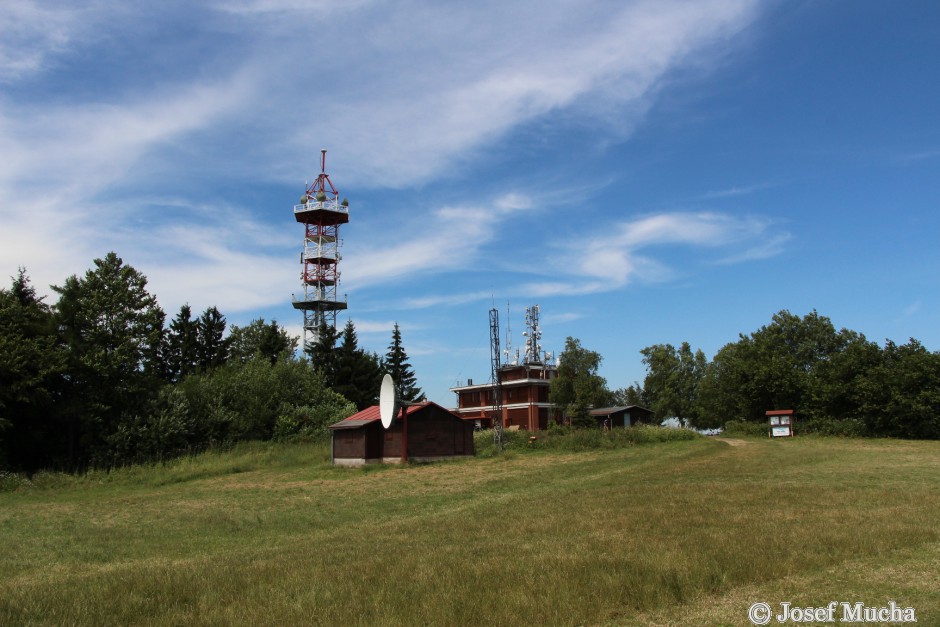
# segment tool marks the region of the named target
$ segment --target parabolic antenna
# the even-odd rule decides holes
[[[380,416],[383,427],[388,430],[399,411],[399,406],[397,396],[395,383],[390,374],[385,374],[383,378],[380,390]]]

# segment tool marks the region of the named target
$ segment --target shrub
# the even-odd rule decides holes
[[[569,427],[552,425],[548,430],[533,433],[526,431],[504,431],[504,450],[510,451],[548,450],[577,452],[595,450],[621,448],[639,444],[693,440],[703,437],[694,431],[687,429],[673,429],[647,425],[640,425],[624,429],[614,429],[610,431],[604,431],[600,429],[573,429]],[[492,432],[488,430],[475,433],[475,443],[478,457],[490,457],[496,455]]]
[[[863,420],[850,418],[841,420],[824,417],[818,417],[809,419],[805,421],[797,422],[794,426],[794,432],[798,434],[815,434],[829,436],[852,437],[864,437],[869,435],[869,431],[866,424]]]
[[[727,435],[767,437],[769,427],[765,422],[758,423],[741,420],[732,420],[725,423],[724,434]]]

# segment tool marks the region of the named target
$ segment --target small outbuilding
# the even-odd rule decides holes
[[[648,423],[652,422],[653,411],[636,405],[627,406],[612,407],[593,409],[589,412],[597,421],[598,427],[617,428],[625,428],[642,423]]]
[[[332,437],[332,459],[334,465],[347,466],[358,466],[370,463],[399,463],[402,457],[403,421],[399,418],[386,430],[381,422],[379,405],[374,405],[330,426]],[[473,456],[475,452],[473,439],[474,425],[472,421],[466,421],[432,401],[405,407],[407,418],[407,452],[409,461],[427,462],[464,456]]]

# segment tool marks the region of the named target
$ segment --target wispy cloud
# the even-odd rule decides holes
[[[713,199],[733,197],[749,195],[772,187],[770,183],[761,183],[752,185],[736,186],[720,190],[709,191],[702,195],[702,199]]]
[[[492,241],[498,232],[498,225],[515,214],[532,206],[531,200],[524,194],[513,192],[498,196],[487,204],[445,206],[435,210],[421,220],[410,222],[400,227],[401,234],[384,238],[391,243],[352,246],[346,264],[345,277],[360,287],[427,273],[441,273],[468,267],[475,261],[482,247]]]
[[[70,41],[76,16],[81,11],[69,3],[45,2],[41,3],[30,0],[6,0],[0,12],[0,82],[14,80],[39,71],[45,67],[49,55],[62,51]]]
[[[234,200],[246,177],[256,184],[308,179],[321,146],[343,145],[338,162],[347,185],[399,189],[455,174],[484,148],[530,123],[590,116],[617,135],[640,121],[669,71],[693,60],[702,64],[712,46],[748,26],[758,5],[748,0],[606,2],[587,10],[564,0],[536,5],[493,0],[465,5],[412,1],[393,3],[280,0],[244,0],[198,8],[201,18],[185,29],[167,27],[188,19],[174,3],[143,9],[110,0],[75,9],[73,4],[10,0],[0,10],[0,80],[24,87],[0,102],[0,231],[4,232],[0,265],[11,270],[25,263],[37,285],[59,282],[111,248],[145,269],[161,299],[172,305],[198,298],[239,311],[282,301],[295,286],[294,256],[280,236],[260,226],[266,215],[228,210],[250,204]],[[482,252],[498,238],[499,227],[538,207],[537,197],[516,190],[469,203],[457,203],[398,221],[399,228],[379,242],[348,243],[343,281],[360,289],[410,277],[479,268]],[[91,59],[108,60],[108,68],[86,67],[80,90],[57,79],[33,93],[25,81],[51,75],[56,62],[82,68]],[[593,255],[625,277],[646,263],[609,248]],[[200,209],[189,214],[176,205],[140,201],[153,196],[180,199]],[[343,12],[336,28],[322,28],[323,16]],[[552,291],[551,285],[532,285],[532,293]],[[617,277],[595,276],[604,285]],[[163,211],[176,210],[169,224]]]

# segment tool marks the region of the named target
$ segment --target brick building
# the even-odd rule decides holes
[[[549,383],[557,374],[557,366],[539,363],[531,363],[519,365],[508,365],[500,367],[498,374],[502,391],[502,403],[503,425],[507,428],[516,427],[532,431],[547,429],[549,422],[552,418],[552,406],[549,401]],[[464,420],[478,423],[480,427],[487,428],[492,426],[493,418],[493,383],[475,384],[468,380],[467,385],[450,388],[457,396],[457,407],[451,410]]]

